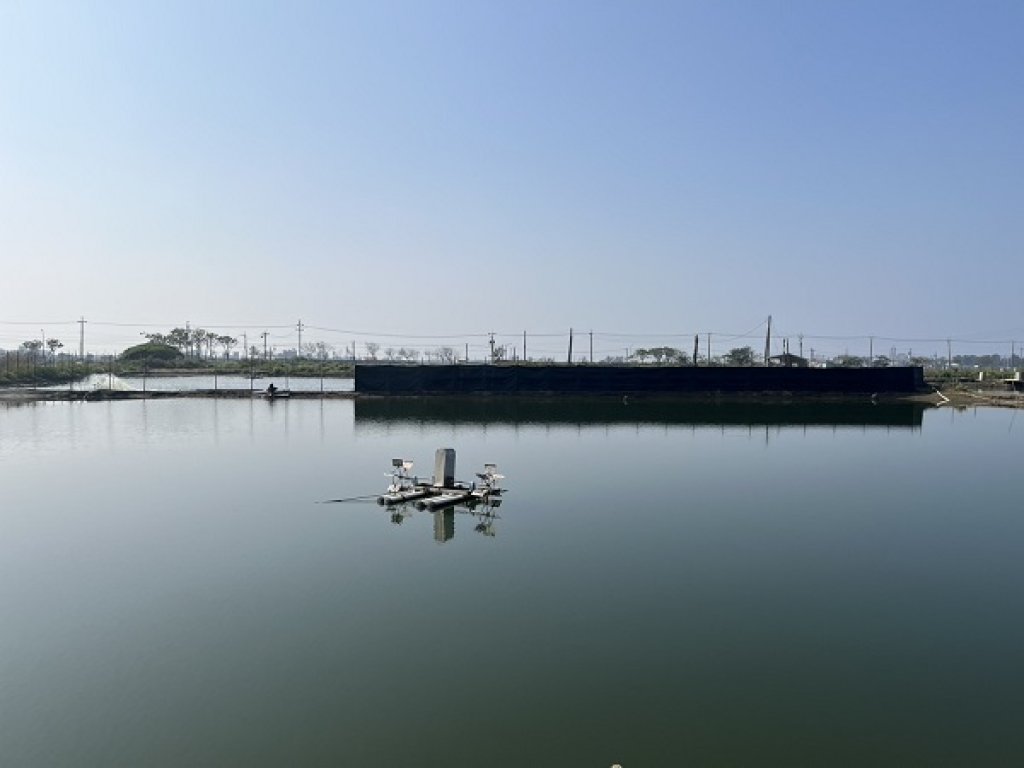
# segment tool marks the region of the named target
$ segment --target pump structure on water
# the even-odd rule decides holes
[[[411,502],[421,509],[439,509],[460,504],[470,506],[487,502],[495,506],[502,492],[500,482],[505,476],[498,473],[496,464],[486,462],[482,472],[474,473],[479,480],[468,483],[456,479],[456,451],[451,448],[439,448],[435,453],[435,465],[434,474],[430,482],[422,481],[410,473],[414,464],[412,460],[397,458],[392,460],[391,482],[385,492],[377,498],[379,504],[389,506]]]

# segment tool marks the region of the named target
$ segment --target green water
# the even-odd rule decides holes
[[[1021,464],[1024,430],[1011,411],[822,406],[818,408],[625,404],[393,402],[163,400],[0,407],[0,762],[5,766],[524,766],[1011,765],[1024,756],[1024,580]],[[494,520],[416,511],[397,518],[373,503],[316,504],[320,500],[382,491],[392,457],[414,458],[419,474],[430,475],[436,447],[455,447],[460,478],[496,461],[510,489]]]

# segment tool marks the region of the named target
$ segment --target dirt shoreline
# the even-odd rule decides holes
[[[1003,392],[979,390],[975,391],[959,390],[950,390],[946,391],[937,391],[937,395],[943,399],[938,405],[947,405],[958,408],[962,408],[978,406],[986,406],[1008,408],[1024,408],[1024,393],[1016,392]]]

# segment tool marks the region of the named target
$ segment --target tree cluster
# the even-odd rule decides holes
[[[224,358],[228,359],[231,351],[238,343],[237,339],[228,335],[219,335],[201,328],[182,328],[178,327],[165,334],[157,333],[144,334],[151,344],[162,344],[175,348],[187,358],[203,359],[204,355],[208,359],[213,357],[215,344],[223,349]]]
[[[21,347],[30,357],[44,357],[43,351],[44,343],[41,339],[31,339],[22,342]],[[50,338],[45,340],[45,347],[49,350],[51,361],[55,360],[57,351],[65,346],[63,342],[56,338]]]
[[[748,346],[737,348],[732,348],[723,358],[724,362],[730,366],[744,367],[753,366],[757,359],[752,348]]]
[[[413,362],[418,360],[422,357],[429,362],[435,362],[445,364],[452,364],[457,362],[457,354],[455,348],[448,346],[439,347],[421,352],[413,348],[399,347],[400,348],[387,347],[382,350],[380,344],[375,342],[366,342],[365,347],[367,359],[378,360],[382,357],[389,361],[398,361]]]
[[[631,357],[641,363],[651,360],[657,364],[679,364],[683,365],[689,363],[689,356],[684,352],[676,348],[665,346],[648,348],[638,348],[632,353]]]

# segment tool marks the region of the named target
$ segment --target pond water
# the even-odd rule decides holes
[[[4,766],[356,765],[361,766],[1010,765],[1024,752],[1020,715],[1024,688],[1024,525],[1020,468],[1024,429],[1010,410],[923,410],[915,406],[730,406],[486,401],[178,400],[0,405],[0,738]],[[371,502],[317,503],[381,492],[393,457],[416,459],[413,472],[429,476],[438,447],[456,448],[459,478],[496,461],[509,491],[492,516],[387,510]]]
[[[281,376],[273,377],[256,376],[251,379],[247,376],[230,375],[224,376],[202,375],[174,376],[138,376],[103,374],[92,374],[80,380],[66,384],[46,386],[40,389],[57,390],[90,391],[100,389],[147,391],[193,391],[197,390],[234,389],[240,390],[251,389],[258,391],[265,390],[271,382],[278,387],[303,392],[351,392],[355,388],[352,377],[297,377]]]

